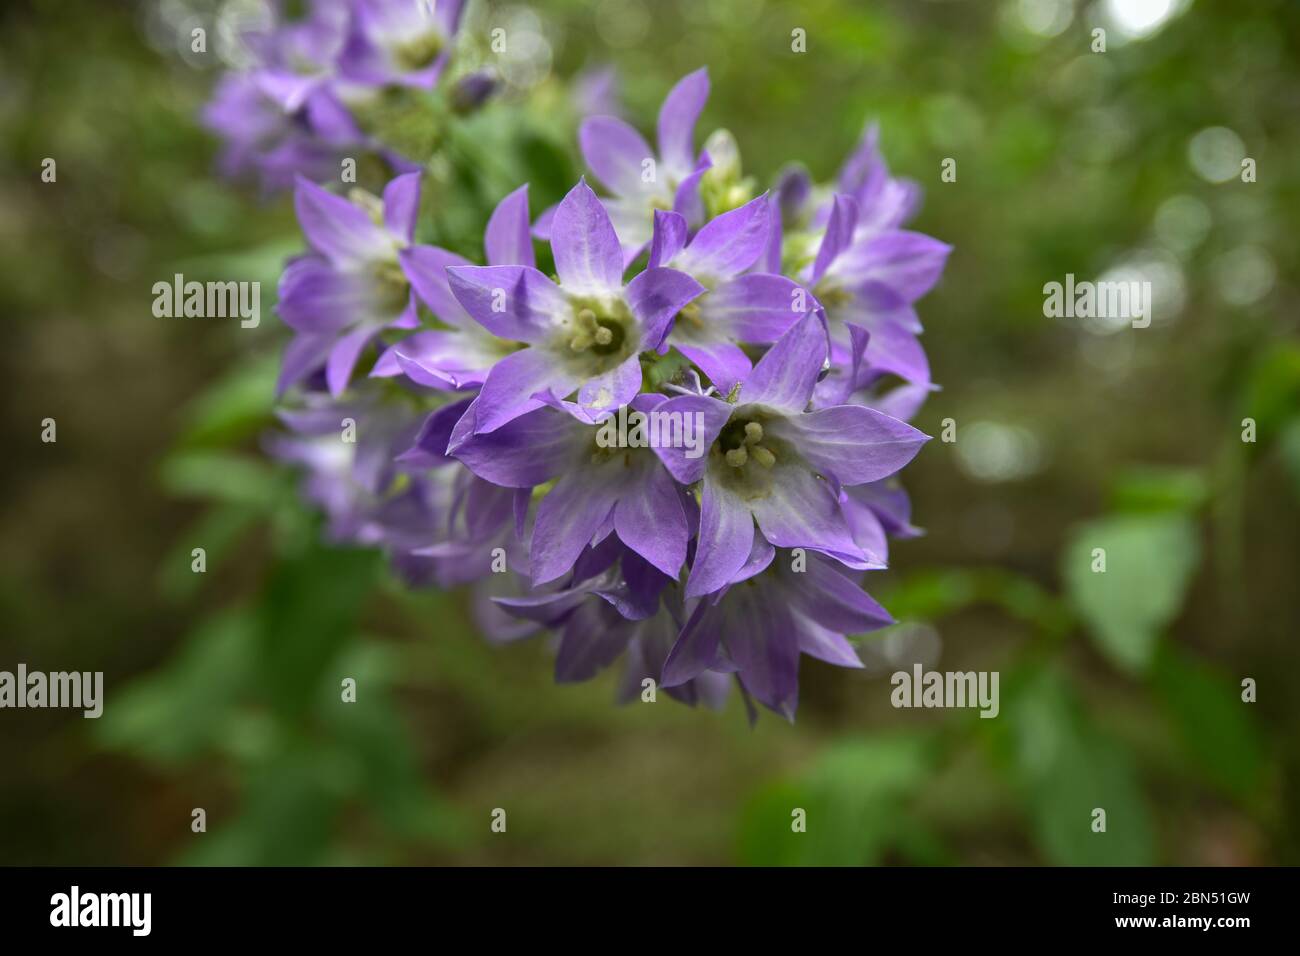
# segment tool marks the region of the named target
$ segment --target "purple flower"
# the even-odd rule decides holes
[[[806,412],[828,353],[823,319],[813,313],[802,318],[767,352],[740,386],[735,405],[705,396],[683,396],[664,403],[663,411],[702,413],[711,447],[708,455],[692,461],[676,448],[655,449],[671,473],[684,484],[703,480],[699,541],[686,587],[688,598],[716,592],[732,582],[745,564],[758,535],[775,547],[815,549],[855,568],[882,567],[879,557],[866,552],[854,539],[839,502],[839,487],[878,481],[898,471],[914,457],[928,437],[905,423],[860,405],[842,405]]]
[[[709,96],[708,70],[702,68],[681,79],[666,96],[659,113],[657,129],[658,155],[652,150],[640,133],[623,120],[613,116],[591,116],[580,125],[579,143],[587,167],[612,196],[604,201],[624,253],[624,264],[630,264],[645,247],[652,235],[654,210],[660,209],[677,211],[691,227],[698,226],[704,213],[699,195],[699,181],[708,168],[707,156],[697,157],[693,148],[694,128]],[[537,224],[544,236],[554,227],[545,219]]]
[[[429,388],[457,390],[481,386],[490,368],[517,348],[513,343],[498,337],[471,317],[451,291],[447,268],[472,265],[467,259],[438,247],[415,244],[399,252],[399,260],[419,299],[450,329],[420,331],[390,347],[380,358],[371,374],[380,378],[404,374],[415,383]],[[494,210],[485,232],[486,261],[493,266],[519,265],[531,268],[536,265],[529,230],[528,189],[526,185],[505,197]]]
[[[569,571],[586,546],[611,534],[665,575],[675,578],[685,561],[694,507],[650,448],[620,448],[600,444],[601,430],[585,408],[556,401],[554,407],[543,407],[521,416],[490,432],[474,434],[471,430],[476,418],[471,408],[451,437],[448,450],[480,478],[507,487],[528,489],[551,482],[555,482],[539,504],[531,551],[534,584],[551,582]],[[667,401],[663,395],[636,395],[630,408],[642,414]]]
[[[454,266],[447,269],[452,292],[472,318],[498,337],[526,346],[500,360],[487,374],[476,404],[474,431],[487,433],[544,404],[544,391],[563,399],[576,392],[579,405],[597,412],[627,404],[642,386],[641,352],[658,350],[679,310],[704,290],[693,278],[677,270],[660,267],[645,270],[624,286],[622,254],[609,215],[585,182],[579,182],[560,204],[554,217],[551,245],[560,282],[556,284],[532,266]]]
[[[932,288],[941,274],[951,247],[924,234],[900,230],[858,232],[859,207],[856,199],[846,194],[836,195],[825,231],[814,260],[799,273],[826,312],[836,364],[849,362],[854,349],[850,327],[855,325],[868,333],[863,357],[868,366],[921,385],[930,385],[930,366],[917,337],[922,327],[912,304]]]
[[[325,365],[326,384],[335,397],[345,390],[362,351],[385,327],[412,328],[418,325],[415,300],[398,255],[411,241],[419,205],[420,174],[411,172],[393,179],[384,190],[382,202],[358,193],[356,203],[330,193],[299,176],[295,191],[295,208],[311,252],[291,262],[280,279],[278,314],[296,333],[285,354],[279,384],[280,392]]]
[[[490,638],[506,642],[548,629],[557,635],[556,680],[584,680],[622,660],[619,697],[628,701],[652,685],[687,703],[718,703],[734,678],[752,716],[755,702],[791,718],[798,703],[798,661],[804,653],[841,666],[860,666],[849,638],[892,622],[862,587],[863,571],[884,567],[891,539],[918,535],[898,474],[929,438],[907,423],[933,388],[914,304],[939,281],[950,248],[903,225],[917,207],[918,189],[888,173],[871,126],[831,186],[817,186],[800,170],[786,172],[773,192],[756,197],[733,137],[720,129],[697,154],[693,132],[710,90],[702,69],[678,82],[660,109],[656,153],[631,125],[609,116],[588,117],[579,134],[585,162],[608,194],[603,200],[582,179],[530,229],[529,188],[521,186],[499,201],[485,229],[483,266],[438,246],[413,244],[422,174],[398,175],[378,197],[355,190],[344,199],[298,177],[294,202],[310,250],[286,266],[278,310],[295,334],[284,359],[279,389],[300,385],[283,417],[294,433],[270,439],[273,453],[308,470],[304,494],[326,511],[334,538],[382,547],[411,586],[474,586],[476,618]],[[340,101],[359,86],[434,86],[445,69],[462,4],[393,0],[350,0],[315,7],[319,20],[263,37],[258,68],[217,96],[229,146],[265,169],[289,169],[330,159],[328,145],[358,135]],[[532,237],[549,239],[556,276],[537,270]],[[368,378],[352,382],[360,358],[382,334],[384,341]],[[339,416],[356,420],[357,443],[339,441]],[[310,63],[301,72],[285,68],[300,47]],[[487,88],[478,76],[463,89],[474,99]],[[437,322],[421,327],[419,303]]]
[[[802,653],[838,666],[862,667],[847,635],[869,632],[894,623],[888,612],[862,590],[855,574],[831,561],[811,556],[802,561],[790,552],[777,553],[767,542],[757,541],[736,581],[714,599],[698,602],[664,664],[662,679],[665,687],[675,687],[711,671],[735,672],[742,687],[762,704],[792,720],[798,701],[798,661]]]
[[[688,243],[686,220],[676,212],[657,211],[648,266],[670,265],[692,276],[708,291],[682,309],[667,341],[704,372],[716,387],[725,394],[750,372],[752,365],[739,343],[770,345],[796,321],[815,306],[815,301],[790,279],[767,273],[745,273],[758,259],[767,245],[771,213],[769,199],[764,195],[705,224]]]
[[[428,89],[435,86],[446,67],[463,8],[463,0],[354,0],[346,42],[340,59],[340,72],[350,81],[367,85],[403,85]]]
[[[623,656],[625,663],[617,694],[620,703],[626,703],[642,692],[648,680],[658,686],[665,662],[682,629],[683,607],[675,581],[646,564],[633,552],[604,544],[586,551],[569,584],[563,589],[533,596],[496,598],[497,605],[516,617],[558,631],[560,637],[555,670],[556,682],[586,681]],[[669,695],[692,706],[698,703],[717,708],[724,701],[729,681],[725,674],[704,671],[664,688]]]
[[[219,162],[222,173],[234,177],[255,175],[267,191],[288,187],[297,173],[320,180],[336,172],[343,150],[362,144],[365,139],[337,94],[333,65],[342,46],[346,11],[336,3],[316,2],[304,20],[278,24],[267,31],[246,35],[244,44],[254,63],[248,70],[224,75],[203,114],[204,123],[224,140]]]

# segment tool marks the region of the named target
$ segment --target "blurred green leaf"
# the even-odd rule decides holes
[[[1060,865],[1151,865],[1155,858],[1154,839],[1148,810],[1134,768],[1133,758],[1122,743],[1104,736],[1086,720],[1062,677],[1046,670],[1008,689],[1002,707],[1012,745],[1011,770],[1027,802],[1037,843],[1048,862]],[[1105,810],[1106,832],[1093,832],[1094,810]]]
[[[753,865],[869,865],[878,861],[885,850],[898,844],[898,820],[906,812],[908,796],[923,782],[933,765],[929,738],[921,735],[896,734],[859,741],[843,741],[830,745],[807,772],[792,782],[776,784],[759,792],[743,810],[740,833],[741,861]],[[905,844],[920,847],[930,858],[941,853],[936,839],[910,820]],[[806,833],[792,830],[795,809],[806,811]]]
[[[377,811],[382,822],[395,834],[405,839],[439,844],[460,842],[464,836],[464,823],[449,805],[436,796],[425,783],[410,734],[392,698],[391,685],[403,665],[392,648],[370,640],[351,649],[338,664],[339,674],[356,680],[357,694],[355,702],[343,703],[338,685],[327,684],[321,690],[319,712],[333,739],[355,766],[356,793]]]
[[[1087,625],[1095,644],[1116,666],[1129,673],[1142,673],[1149,667],[1161,629],[1176,616],[1201,555],[1195,524],[1185,517],[1171,514],[1148,516],[1120,516],[1093,521],[1076,529],[1064,552],[1063,576],[1070,600]],[[1094,562],[1099,567],[1104,557],[1104,571],[1094,571]],[[1095,556],[1096,549],[1105,553]]]
[[[236,363],[231,372],[211,385],[189,404],[183,412],[185,423],[177,443],[186,446],[207,446],[230,445],[253,434],[270,423],[279,358],[275,352],[268,352]]]
[[[303,744],[282,753],[249,776],[236,818],[225,823],[218,814],[209,814],[208,833],[195,835],[193,849],[183,855],[180,862],[187,865],[212,866],[302,866],[322,863],[328,851],[335,821],[342,806],[338,775],[331,752]]]
[[[1300,344],[1288,341],[1276,343],[1260,358],[1249,374],[1242,401],[1242,415],[1255,419],[1257,429],[1256,443],[1250,450],[1256,450],[1267,447],[1280,435],[1288,422],[1300,415]]]
[[[1201,471],[1193,469],[1143,467],[1125,470],[1114,484],[1111,497],[1111,506],[1116,511],[1131,513],[1162,513],[1171,512],[1188,513],[1196,511],[1208,501],[1210,494],[1209,484]]]
[[[254,618],[246,609],[225,612],[199,625],[183,643],[177,655],[167,666],[121,689],[96,726],[99,742],[110,748],[129,751],[142,758],[161,763],[175,763],[195,757],[227,731],[232,708],[247,694],[253,675],[254,647]]]
[[[238,504],[221,504],[208,509],[198,521],[184,532],[168,554],[159,573],[160,588],[165,597],[176,601],[192,596],[204,579],[204,575],[193,571],[193,549],[200,546],[205,550],[206,573],[210,573],[243,535],[257,524],[260,513],[257,509]]]
[[[337,655],[346,642],[355,637],[358,616],[374,584],[381,564],[380,555],[374,551],[337,548],[318,543],[302,554],[281,563],[273,573],[259,605],[259,628],[260,668],[273,705],[283,713],[301,712],[308,704],[324,679],[337,665]]]
[[[1242,701],[1240,684],[1172,645],[1165,645],[1153,670],[1153,684],[1178,733],[1187,753],[1206,778],[1226,792],[1240,799],[1248,798],[1257,790],[1263,770],[1265,756],[1262,742],[1250,711],[1256,705]]]
[[[274,504],[284,485],[284,478],[262,460],[253,457],[223,452],[196,451],[178,453],[167,458],[162,464],[161,481],[166,491],[176,496],[201,498],[224,502],[267,508]]]

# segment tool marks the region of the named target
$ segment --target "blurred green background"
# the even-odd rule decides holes
[[[752,730],[735,695],[721,714],[668,702],[613,706],[614,677],[557,687],[544,640],[495,649],[474,632],[464,594],[405,593],[373,554],[326,549],[288,474],[261,455],[282,333],[269,308],[281,260],[300,246],[290,203],[215,178],[215,142],[196,123],[221,61],[188,55],[189,28],[217,23],[222,4],[9,0],[0,12],[0,313],[5,317],[0,610],[0,669],[103,670],[107,704],[99,722],[69,711],[0,711],[0,863],[907,864],[1294,864],[1300,861],[1300,667],[1300,338],[1297,321],[1300,5],[1288,0],[1236,4],[1155,0],[623,1],[475,4],[470,29],[505,23],[530,37],[512,74],[533,85],[472,118],[433,191],[448,202],[439,239],[477,255],[476,230],[497,198],[527,177],[536,211],[556,200],[579,173],[563,85],[584,67],[616,66],[627,117],[649,132],[662,94],[685,72],[707,64],[714,88],[697,136],[722,125],[736,134],[746,171],[764,185],[790,160],[829,180],[869,118],[878,119],[890,168],[923,184],[926,203],[914,226],[956,246],[941,286],[919,304],[938,392],[916,421],[933,436],[952,418],[958,441],[931,443],[904,475],[924,537],[900,543],[868,587],[903,623],[862,640],[865,671],[848,672],[803,659],[801,707],[794,727],[766,714]],[[1043,284],[1131,274],[1153,281],[1156,319],[1148,330],[1043,317]],[[178,272],[263,281],[265,321],[254,331],[227,320],[153,318],[151,285]],[[1001,715],[892,709],[888,673],[915,660],[943,670],[1001,670]],[[341,677],[359,678],[358,703],[338,705]],[[1108,574],[1089,572],[1092,548],[1108,548]],[[208,572],[190,573],[190,549],[207,547]],[[793,807],[808,811],[807,834],[790,832]],[[1092,807],[1107,809],[1107,833],[1090,831]],[[1093,26],[1107,28],[1107,52],[1091,52]],[[57,159],[57,183],[40,182],[43,158]],[[57,444],[41,443],[42,419],[57,420]],[[494,808],[507,810],[507,833],[489,831]],[[1241,158],[1256,160],[1257,182],[1240,181]],[[806,30],[807,53],[791,53],[792,29]],[[207,810],[207,833],[190,830],[195,807]],[[1242,702],[1242,679],[1257,681],[1258,702]],[[947,157],[957,159],[956,182],[939,179]],[[1245,417],[1256,420],[1257,442],[1241,441]]]

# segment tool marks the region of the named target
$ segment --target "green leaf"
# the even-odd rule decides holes
[[[1154,861],[1154,843],[1150,815],[1135,772],[1133,759],[1122,743],[1104,736],[1085,719],[1064,680],[1052,672],[1042,672],[1018,687],[1011,688],[1001,711],[1008,721],[1013,750],[1012,770],[1028,805],[1037,845],[1050,863],[1061,865],[1151,865]],[[1105,832],[1094,832],[1094,811],[1105,811]]]
[[[750,865],[868,865],[878,861],[886,849],[901,843],[922,848],[930,858],[942,852],[934,837],[910,819],[905,841],[899,841],[898,824],[907,807],[909,796],[924,782],[933,765],[927,736],[897,734],[858,741],[844,741],[831,745],[805,774],[793,782],[782,782],[763,789],[752,798],[742,814],[740,834],[740,858]],[[806,813],[806,833],[792,830],[796,808]]]
[[[1097,647],[1120,669],[1135,674],[1144,672],[1150,665],[1161,629],[1178,614],[1191,577],[1199,562],[1200,547],[1193,521],[1175,514],[1148,516],[1118,516],[1089,523],[1076,529],[1064,553],[1063,575],[1070,600],[1085,622]]]
[[[1293,342],[1284,342],[1274,346],[1256,363],[1249,376],[1242,400],[1243,415],[1254,419],[1257,426],[1257,443],[1251,450],[1267,447],[1283,430],[1287,422],[1300,415],[1300,346]]]
[[[186,446],[206,446],[231,445],[253,434],[270,423],[279,358],[273,351],[238,363],[232,372],[211,385],[187,406],[183,413],[185,422],[179,441]]]
[[[1164,646],[1152,677],[1158,696],[1176,728],[1186,753],[1209,781],[1231,795],[1243,800],[1256,792],[1261,779],[1265,761],[1263,745],[1250,710],[1256,705],[1242,701],[1240,684],[1174,646]]]
[[[1125,471],[1115,483],[1111,502],[1114,510],[1130,513],[1164,513],[1171,512],[1190,513],[1196,511],[1208,501],[1210,492],[1208,483],[1200,470],[1192,469],[1143,467]]]
[[[337,655],[346,643],[356,636],[357,619],[375,581],[381,563],[377,551],[338,549],[317,543],[304,553],[277,566],[259,605],[261,667],[273,705],[282,712],[298,713],[308,705],[323,680],[336,666]]]
[[[282,478],[264,462],[253,457],[221,452],[196,451],[173,454],[162,463],[161,480],[165,490],[172,494],[267,508],[274,504],[283,484]]]
[[[129,751],[147,760],[165,764],[191,759],[226,733],[233,708],[243,699],[253,678],[254,617],[246,610],[228,611],[203,623],[186,639],[178,656],[162,669],[117,691],[96,727],[99,741],[109,748]]]

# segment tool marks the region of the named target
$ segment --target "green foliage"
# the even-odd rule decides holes
[[[1265,767],[1265,750],[1251,708],[1242,698],[1242,687],[1218,670],[1173,645],[1163,646],[1152,674],[1154,689],[1174,726],[1185,754],[1203,777],[1226,794],[1242,800],[1251,800],[1258,795]]]
[[[1030,815],[1036,843],[1047,862],[1063,865],[1151,865],[1157,858],[1151,818],[1135,768],[1134,757],[1116,740],[1103,735],[1087,718],[1066,681],[1056,672],[1044,670],[1023,675],[1020,683],[1004,688],[1003,712],[1007,715],[1006,741],[1008,765]],[[1094,810],[1105,811],[1105,832],[1094,831]]]
[[[1132,675],[1146,672],[1152,661],[1161,631],[1177,614],[1200,557],[1199,535],[1192,520],[1179,514],[1162,515],[1116,516],[1087,523],[1075,531],[1065,549],[1062,573],[1070,600],[1099,650],[1116,666]],[[1104,558],[1105,571],[1095,570]]]
[[[740,827],[740,854],[743,862],[753,865],[868,865],[880,862],[888,849],[917,852],[919,862],[942,855],[933,838],[909,812],[909,802],[934,769],[932,742],[922,735],[901,733],[833,743],[820,754],[810,769],[793,781],[773,784],[757,793],[743,810]],[[803,810],[806,831],[795,831],[795,812]]]

